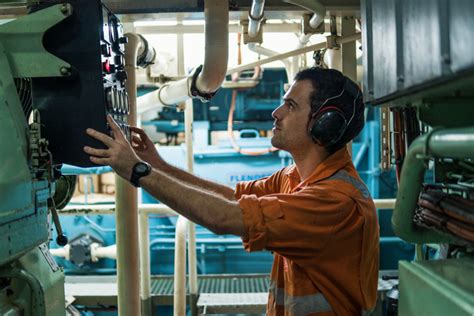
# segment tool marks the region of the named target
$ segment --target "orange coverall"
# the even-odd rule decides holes
[[[286,167],[267,178],[238,184],[235,193],[243,213],[244,223],[248,232],[248,239],[243,240],[245,249],[250,252],[266,249],[274,253],[274,261],[271,274],[270,292],[267,307],[267,315],[359,315],[363,309],[370,309],[375,305],[377,292],[379,259],[379,228],[374,204],[366,187],[356,172],[346,148],[343,148],[330,156],[317,167],[308,179],[301,181],[295,166]]]

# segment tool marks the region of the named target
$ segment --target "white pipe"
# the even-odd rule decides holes
[[[137,190],[127,181],[117,175],[115,176],[116,192],[116,233],[117,255],[117,283],[118,291],[117,298],[118,312],[119,316],[124,315],[140,315],[141,306],[140,295],[140,278],[138,228],[138,200]],[[126,89],[129,97],[130,109],[130,113],[128,116],[128,124],[131,126],[136,126],[136,96],[137,92],[136,83],[136,75],[135,70],[138,51],[142,42],[139,36],[131,33],[127,33],[128,42],[125,47],[125,69],[128,75],[128,79],[126,82]]]
[[[189,287],[191,295],[197,295],[198,291],[197,278],[196,248],[195,224],[189,221],[188,224],[188,258],[189,280]],[[186,102],[185,115],[185,137],[186,147],[187,167],[187,171],[194,174],[194,164],[193,141],[193,120],[194,122],[193,113],[193,103],[190,99]],[[190,303],[196,303],[195,301]],[[191,308],[195,308],[192,305]]]
[[[395,198],[391,199],[377,199],[373,200],[376,208],[381,209],[394,209],[396,200]]]
[[[165,25],[159,25],[139,26],[135,27],[136,33],[143,34],[202,34],[204,31],[204,25],[178,25],[180,24],[171,26]],[[296,33],[300,31],[301,27],[299,24],[293,23],[265,23],[265,33],[280,33],[284,32],[291,33]],[[239,24],[229,24],[229,33],[242,33],[242,26]]]
[[[196,84],[198,90],[205,93],[211,93],[216,91],[225,79],[228,59],[228,35],[229,13],[229,5],[228,1],[216,0],[205,0],[205,58],[201,74],[198,76]]]
[[[201,72],[198,76],[196,82],[196,88],[203,93],[212,93],[216,91],[224,81],[227,67],[228,53],[228,24],[229,18],[227,1],[217,0],[205,0],[205,55],[203,67]],[[191,85],[192,76],[175,82],[169,83],[161,86],[159,90],[138,98],[138,113],[141,114],[151,109],[156,109],[161,110],[163,106],[170,106],[183,101],[192,97],[190,89]]]
[[[140,284],[141,288],[142,310],[142,315],[152,315],[151,292],[151,275],[150,258],[149,245],[150,241],[149,230],[149,220],[148,213],[143,211],[139,213],[139,223],[140,245],[140,274],[141,280]]]
[[[67,259],[65,260],[70,260],[70,245],[68,244],[63,247],[59,248],[50,248],[49,250],[52,256],[61,257]]]
[[[186,288],[185,284],[186,280],[186,235],[187,231],[188,221],[185,217],[179,216],[176,226],[175,248],[174,273],[174,295],[173,302],[174,316],[186,316]]]
[[[265,1],[263,0],[253,0],[252,3],[251,8],[248,15],[249,21],[248,30],[248,34],[250,38],[254,38],[258,35],[261,23],[263,19]]]
[[[284,0],[284,2],[290,3],[301,7],[313,12],[313,14],[309,21],[310,26],[315,29],[323,22],[326,14],[326,7],[316,0]],[[293,78],[299,70],[300,59],[300,55],[297,55],[292,58],[291,72],[290,74],[292,78],[288,80],[294,79]],[[312,34],[301,34],[298,39],[298,41],[296,49],[306,46]]]
[[[269,63],[275,61],[286,58],[296,55],[328,47],[326,42],[319,43],[303,47],[302,48],[290,51],[273,56],[253,62],[235,67],[227,70],[228,75],[236,72],[240,72],[249,69],[253,69],[254,67]],[[350,42],[358,40],[362,37],[360,33],[355,33],[357,34],[337,38],[336,41],[337,44],[341,44]]]
[[[105,258],[112,259],[116,260],[117,256],[117,252],[116,245],[112,245],[105,247],[101,247],[100,244],[96,243],[92,243],[90,246],[91,257],[91,261],[93,262],[97,262],[100,258]]]
[[[261,46],[261,45],[254,43],[249,43],[247,46],[249,50],[250,50],[258,54],[266,56],[274,56],[280,54],[277,52],[269,49]],[[287,59],[281,59],[280,61],[284,64],[286,72],[288,78],[288,82],[292,81],[293,77],[290,77],[291,73],[290,74],[291,68],[291,62]]]
[[[88,215],[111,214],[115,214],[115,204],[102,204],[100,205],[85,205],[81,206],[75,205],[69,205],[62,209],[58,214],[62,216],[71,215]],[[138,207],[139,212],[146,215],[153,214],[165,215],[174,216],[178,215],[177,213],[167,206],[163,204],[149,203],[145,204],[139,204]]]

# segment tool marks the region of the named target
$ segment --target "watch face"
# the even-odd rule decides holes
[[[135,166],[135,171],[138,173],[143,173],[147,171],[148,167],[147,165],[143,163],[140,163]]]

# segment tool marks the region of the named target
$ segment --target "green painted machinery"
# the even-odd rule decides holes
[[[45,32],[71,14],[73,8],[68,4],[59,4],[15,20],[0,26],[0,241],[0,315],[65,315],[64,282],[64,274],[51,257],[45,243],[49,240],[50,225],[48,218],[49,210],[55,189],[54,173],[51,156],[48,150],[47,140],[41,137],[40,129],[41,121],[38,112],[31,108],[31,92],[29,88],[30,78],[41,77],[68,77],[70,65],[47,52],[43,47],[42,40]]]
[[[472,17],[474,2],[467,0],[448,1],[414,0],[362,0],[364,67],[364,92],[367,105],[380,106],[385,117],[382,135],[386,166],[393,162],[397,171],[399,186],[392,222],[395,233],[406,241],[417,244],[417,257],[414,262],[399,262],[399,292],[398,315],[474,315],[474,91],[474,21]],[[433,249],[443,250],[433,256]]]

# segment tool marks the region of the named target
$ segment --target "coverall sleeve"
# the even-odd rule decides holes
[[[277,192],[279,192],[280,186],[280,177],[282,176],[286,169],[283,169],[279,171],[268,177],[252,181],[241,182],[237,184],[234,194],[236,199],[240,199],[242,195],[248,195],[252,194],[258,196],[258,197]]]
[[[297,262],[303,266],[307,264],[314,264],[314,257],[324,248],[331,236],[341,230],[358,230],[363,223],[357,211],[354,201],[349,197],[337,192],[308,188],[292,194],[275,194],[259,197],[255,195],[243,195],[239,201],[243,216],[248,238],[243,239],[245,249],[250,252],[266,249],[272,251]]]

